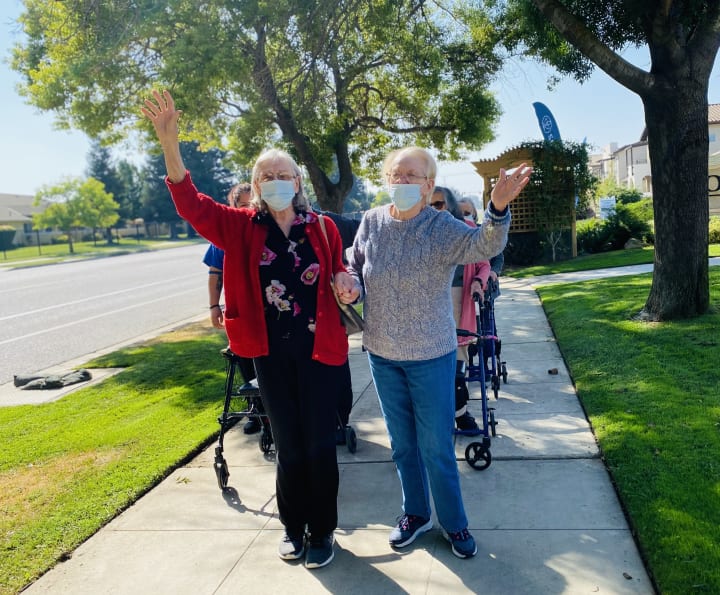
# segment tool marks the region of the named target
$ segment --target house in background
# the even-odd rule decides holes
[[[589,155],[589,167],[592,173],[601,181],[612,177],[619,186],[636,189],[645,194],[652,195],[652,180],[646,131],[643,131],[640,141],[618,148],[617,143],[612,143],[604,148],[602,153]]]
[[[601,181],[611,177],[621,186],[636,189],[648,195],[652,195],[652,179],[647,138],[647,129],[644,128],[639,141],[618,148],[617,143],[612,143],[603,149],[602,153],[590,155],[589,166],[592,173]],[[710,211],[710,215],[720,215],[720,103],[708,105],[709,161],[708,191]]]
[[[34,196],[28,195],[6,194],[0,193],[0,225],[7,225],[16,228],[16,233],[13,243],[17,245],[24,245],[28,244],[28,236],[33,233],[33,225],[32,214],[43,212],[47,207],[49,203],[44,201],[37,205],[34,204]]]

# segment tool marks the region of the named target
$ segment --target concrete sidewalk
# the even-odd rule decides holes
[[[473,439],[458,437],[456,449],[470,528],[479,544],[478,556],[469,560],[456,559],[437,527],[404,550],[394,551],[387,545],[388,534],[401,510],[401,494],[366,357],[355,338],[350,352],[355,400],[351,421],[359,440],[356,454],[338,446],[340,466],[339,524],[334,562],[325,568],[309,572],[301,563],[287,563],[277,558],[276,549],[282,533],[274,498],[274,462],[261,454],[256,437],[246,437],[238,427],[226,435],[225,454],[231,471],[228,490],[219,490],[213,469],[213,445],[128,509],[27,589],[26,594],[189,594],[272,593],[413,594],[482,593],[486,595],[558,594],[562,593],[649,594],[654,593],[552,333],[531,282],[502,279],[502,296],[496,303],[497,322],[509,375],[496,402],[490,395],[490,405],[496,407],[497,435],[492,441],[492,464],[484,471],[473,470],[464,460],[465,446]],[[474,402],[470,410],[479,418],[480,402]],[[218,387],[218,405],[222,405],[222,387]],[[479,386],[470,387],[479,399]],[[558,375],[547,373],[557,367]]]

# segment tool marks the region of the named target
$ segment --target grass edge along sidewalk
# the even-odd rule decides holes
[[[0,594],[16,593],[68,555],[103,526],[215,439],[218,429],[217,416],[222,408],[222,390],[225,374],[219,351],[227,344],[223,333],[213,331],[206,321],[171,332],[146,343],[128,347],[90,362],[86,367],[115,367],[128,369],[100,383],[77,390],[51,403],[0,408],[0,434],[4,438],[0,469]]]
[[[651,274],[539,287],[538,292],[590,423],[648,569],[660,592],[666,595],[694,593],[720,593],[720,396],[717,389],[720,381],[720,267],[710,267],[712,312],[700,318],[658,324],[632,321],[632,316],[641,309],[649,292]]]

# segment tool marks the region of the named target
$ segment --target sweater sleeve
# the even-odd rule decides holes
[[[365,292],[365,288],[363,280],[363,269],[365,262],[365,246],[367,242],[369,233],[369,227],[366,213],[363,217],[357,230],[348,261],[347,272],[360,284],[361,292],[358,301],[363,301]]]
[[[173,183],[166,177],[166,183],[178,213],[186,221],[202,236],[222,250],[227,250],[226,238],[237,235],[237,214],[240,210],[228,207],[217,202],[210,197],[198,191],[191,179],[190,173],[188,171],[185,178],[180,183]]]
[[[347,270],[342,260],[343,250],[343,244],[342,239],[337,227],[332,219],[324,215],[319,215],[325,218],[324,219],[325,227],[327,234],[332,260],[332,274],[334,275],[341,271],[343,272]]]
[[[451,216],[438,218],[438,228],[437,233],[441,234],[442,244],[447,248],[444,252],[445,257],[450,263],[459,264],[466,264],[489,259],[503,251],[507,241],[507,237],[510,224],[510,215],[509,210],[500,217],[487,209],[481,226],[472,228],[457,220]]]

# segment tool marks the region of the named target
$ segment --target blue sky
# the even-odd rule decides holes
[[[496,127],[496,140],[470,156],[468,161],[454,164],[440,163],[437,183],[451,187],[464,193],[480,193],[483,183],[469,163],[469,159],[489,159],[497,157],[504,149],[524,141],[542,139],[532,105],[536,101],[544,103],[554,113],[562,139],[581,142],[585,139],[598,150],[612,142],[621,146],[638,140],[644,127],[643,109],[639,97],[627,90],[598,69],[588,82],[581,86],[572,79],[564,80],[551,91],[546,88],[548,71],[535,63],[518,61],[507,66],[493,88],[504,112]],[[41,186],[56,183],[66,177],[83,176],[87,165],[88,140],[83,133],[55,130],[53,114],[39,112],[25,103],[14,89],[20,78],[8,65],[10,48],[19,38],[18,27],[12,22],[22,12],[21,0],[1,0],[0,5],[0,143],[0,161],[2,168],[0,179],[0,193],[21,194],[34,194]],[[720,73],[717,62],[711,78],[709,101],[720,104]],[[644,68],[648,66],[647,52],[632,50],[625,54],[626,59]],[[133,161],[140,161],[142,156],[131,156]]]

